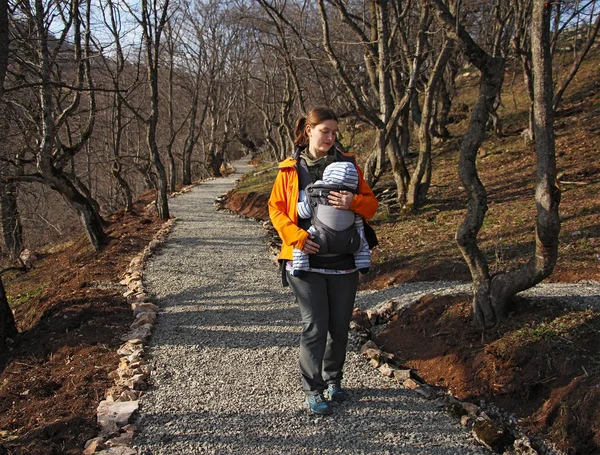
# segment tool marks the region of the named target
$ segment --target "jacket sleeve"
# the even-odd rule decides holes
[[[354,196],[350,209],[367,220],[372,218],[376,213],[378,206],[378,201],[369,185],[366,181],[362,172],[355,160],[355,164],[359,175],[359,193]]]
[[[296,220],[291,218],[289,214],[295,212],[298,201],[291,201],[287,199],[291,196],[291,184],[290,179],[293,177],[289,171],[280,170],[275,181],[268,204],[269,214],[274,227],[277,231],[284,244],[292,246],[299,249],[303,249],[306,238],[308,238],[308,232],[298,226]]]

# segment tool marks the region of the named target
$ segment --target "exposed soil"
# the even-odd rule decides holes
[[[231,192],[228,196],[225,206],[227,209],[245,216],[262,220],[268,220],[268,210],[267,206],[269,195],[264,193],[255,192],[245,193],[241,193]]]
[[[465,296],[448,297],[425,297],[406,310],[374,340],[387,351],[396,354],[402,363],[414,369],[429,383],[445,387],[457,398],[475,403],[492,402],[520,419],[520,425],[529,433],[551,441],[559,448],[571,454],[600,454],[600,363],[598,357],[600,346],[600,312],[588,310],[569,311],[563,306],[546,304],[534,300],[516,299],[508,319],[493,329],[482,333],[472,329],[470,299]]]
[[[110,218],[108,228],[109,242],[101,253],[95,254],[84,236],[60,252],[41,256],[29,272],[7,274],[3,277],[9,300],[13,308],[20,333],[0,355],[0,453],[27,455],[80,454],[86,440],[97,436],[96,407],[112,383],[107,374],[118,366],[119,357],[115,351],[122,343],[120,337],[127,332],[134,317],[123,295],[125,288],[118,283],[130,260],[144,248],[163,224],[147,206],[153,199],[153,194],[147,193],[135,205],[135,214],[117,213]]]

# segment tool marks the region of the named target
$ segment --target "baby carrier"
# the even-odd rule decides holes
[[[359,176],[354,160],[337,152],[336,160],[324,168],[322,179],[312,182],[308,169],[303,161],[299,161],[298,170],[301,187],[297,208],[298,214],[298,225],[309,233],[313,242],[319,244],[319,251],[314,256],[330,257],[353,255],[354,265],[361,273],[368,273],[370,265],[370,250],[365,235],[364,222],[359,215],[349,210],[342,210],[330,205],[328,197],[331,192],[348,191],[358,195],[359,189]],[[305,270],[310,268],[309,255],[294,247],[292,264],[290,272],[293,276],[299,276]]]
[[[317,254],[322,255],[354,254],[360,250],[361,244],[361,239],[355,225],[355,215],[353,211],[337,209],[330,204],[328,198],[330,191],[338,192],[344,190],[356,193],[356,189],[345,185],[324,183],[321,180],[307,186],[306,192],[312,211],[311,223],[315,230],[313,241],[319,244],[320,248]]]

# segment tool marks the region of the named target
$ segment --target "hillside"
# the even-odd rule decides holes
[[[506,322],[482,334],[471,329],[470,297],[458,296],[454,298],[426,298],[388,327],[376,340],[386,350],[394,353],[430,383],[447,388],[457,397],[479,404],[493,402],[514,417],[525,431],[551,442],[556,447],[572,454],[600,453],[600,365],[596,356],[600,346],[600,309],[571,309],[569,298],[558,299],[552,305],[533,299],[515,299],[515,306]],[[451,139],[437,145],[434,151],[432,185],[427,203],[417,214],[400,214],[389,197],[390,177],[373,188],[382,203],[372,222],[381,244],[373,253],[373,270],[361,279],[361,289],[379,289],[408,282],[447,280],[470,281],[469,271],[454,241],[454,235],[465,213],[465,196],[457,174],[458,144],[468,121],[465,112],[455,111]],[[546,282],[563,283],[591,282],[600,289],[600,127],[597,120],[600,109],[599,55],[585,63],[568,93],[555,122],[558,175],[562,194],[560,209],[562,222],[558,264]],[[533,246],[536,214],[534,201],[535,151],[532,145],[525,144],[521,134],[526,126],[527,107],[522,84],[517,76],[505,87],[500,114],[504,123],[504,137],[490,136],[483,146],[478,161],[480,177],[487,189],[489,209],[478,241],[489,262],[492,273],[513,270],[530,258]],[[268,219],[266,203],[276,171],[274,163],[264,162],[259,168],[264,171],[245,178],[227,200],[230,209],[258,219]],[[458,99],[454,106],[472,105],[478,89],[477,75],[466,73],[461,79]],[[357,146],[351,150],[363,160],[373,140],[365,133]]]
[[[38,260],[28,273],[10,273],[3,277],[9,302],[14,312],[20,334],[0,355],[0,454],[53,455],[80,454],[85,441],[97,436],[96,409],[105,392],[114,383],[107,375],[117,367],[119,358],[115,350],[123,343],[120,338],[127,331],[133,319],[131,308],[123,296],[124,287],[118,284],[131,259],[141,252],[162,225],[150,208],[154,197],[153,193],[147,193],[136,202],[133,214],[118,213],[110,217],[109,243],[100,254],[94,253],[85,236],[55,252],[47,253],[36,252]]]

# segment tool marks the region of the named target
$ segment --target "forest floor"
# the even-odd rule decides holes
[[[95,409],[112,381],[107,376],[119,364],[116,351],[133,318],[118,283],[130,260],[144,248],[162,224],[148,208],[154,196],[148,193],[136,203],[135,214],[118,213],[109,218],[109,243],[99,255],[93,252],[84,236],[59,251],[37,253],[39,260],[28,273],[11,272],[2,277],[21,333],[0,355],[0,453],[26,455],[79,454],[85,441],[97,435]],[[600,454],[600,312],[591,310],[570,310],[566,307],[549,307],[532,300],[516,299],[507,321],[483,333],[472,330],[470,303],[466,297],[425,297],[385,330],[377,340],[388,351],[395,352],[426,381],[445,387],[459,398],[475,402],[492,402],[518,417],[525,430],[548,440],[569,454]],[[456,109],[451,130],[453,137],[435,146],[432,183],[427,203],[415,214],[401,214],[394,205],[390,181],[384,180],[375,188],[382,203],[373,223],[381,244],[374,252],[372,272],[362,278],[361,289],[379,289],[407,282],[441,280],[470,280],[469,272],[453,239],[465,211],[465,197],[457,175],[458,143],[467,121],[467,113]],[[556,119],[557,164],[562,194],[559,260],[549,281],[566,282],[600,279],[600,107],[600,75],[597,58],[583,66]],[[528,261],[532,253],[535,224],[534,182],[535,172],[535,150],[520,138],[527,115],[523,102],[511,91],[506,91],[500,113],[504,121],[504,136],[487,139],[478,160],[481,179],[488,190],[489,208],[479,239],[492,273],[511,270]],[[248,176],[229,200],[229,208],[259,219],[267,219],[266,202],[274,175],[273,164],[264,163],[261,177]],[[476,95],[477,77],[463,77],[459,106],[469,105]],[[359,129],[349,138],[358,150],[372,148],[371,136]]]
[[[9,302],[14,312],[20,334],[0,354],[0,454],[39,455],[55,455],[80,454],[86,441],[97,436],[96,409],[105,392],[115,382],[107,376],[118,367],[119,357],[116,351],[123,342],[120,337],[127,333],[133,320],[132,309],[122,295],[127,288],[118,284],[131,259],[143,250],[163,224],[149,208],[155,195],[147,193],[137,201],[132,214],[117,213],[109,218],[109,242],[100,254],[94,252],[85,236],[55,252],[36,252],[38,260],[27,273],[13,272],[5,274],[3,278]]]

